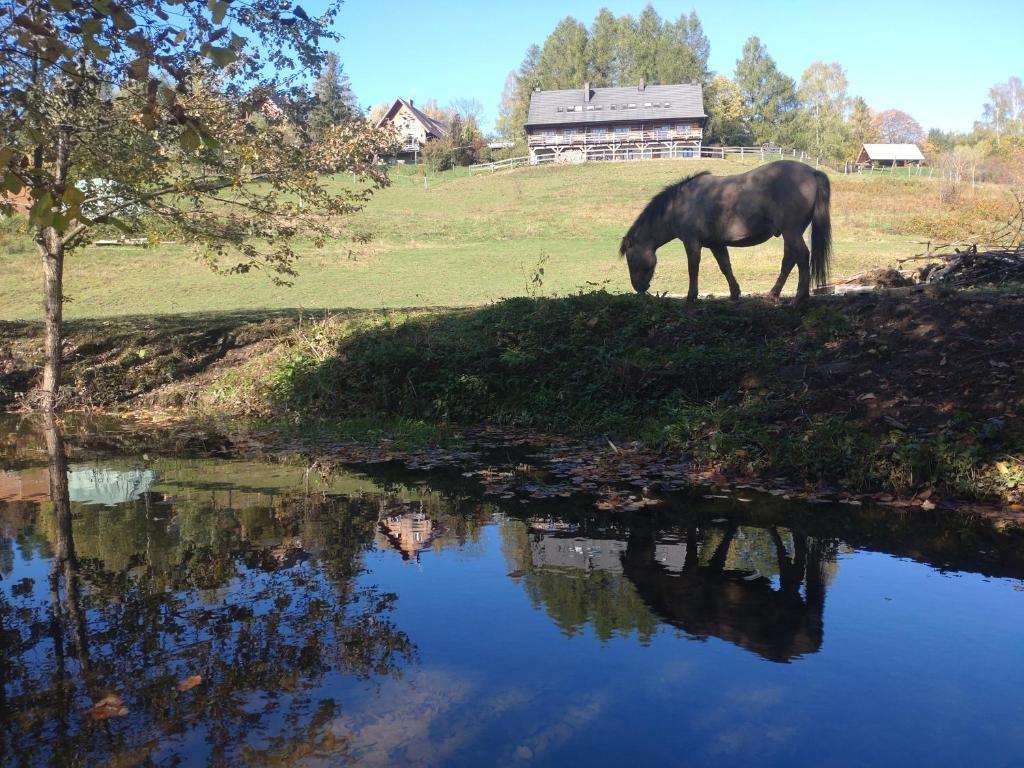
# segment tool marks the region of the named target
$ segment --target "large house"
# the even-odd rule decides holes
[[[915,144],[864,144],[856,162],[862,167],[900,167],[908,165],[920,165],[925,159],[919,147]]]
[[[418,162],[423,148],[429,141],[445,137],[448,129],[437,121],[415,107],[412,100],[398,98],[379,120],[376,127],[391,125],[396,129],[399,137],[401,148],[396,157],[397,162]]]
[[[526,130],[531,162],[555,161],[580,162],[591,160],[641,159],[699,156],[707,117],[704,110],[702,87],[698,84],[647,85],[642,81],[637,87],[591,88],[589,82],[580,89],[546,91],[536,90],[531,97]]]

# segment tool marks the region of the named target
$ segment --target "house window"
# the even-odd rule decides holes
[[[567,137],[574,137],[577,133],[577,129],[573,128],[568,128],[564,130],[564,135]]]
[[[645,108],[649,108],[653,106],[652,102],[647,102],[643,104]]]
[[[607,129],[604,127],[594,127],[590,129],[590,133],[595,136],[603,136],[607,133]]]
[[[629,126],[616,126],[614,130],[616,135],[625,135],[629,133]]]
[[[628,103],[627,107],[630,109],[635,109],[637,106],[637,104],[635,103]]]

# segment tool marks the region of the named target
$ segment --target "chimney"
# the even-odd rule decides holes
[[[639,82],[638,89],[638,91],[643,92],[645,89],[646,84],[644,78],[641,78]]]
[[[591,100],[591,86],[589,82],[585,82],[584,87],[584,101],[588,104]]]

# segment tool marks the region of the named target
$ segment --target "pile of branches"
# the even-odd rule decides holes
[[[915,282],[929,284],[941,283],[965,287],[1012,283],[1024,283],[1024,193],[1016,193],[1017,210],[1013,216],[996,231],[990,234],[986,244],[978,243],[955,243],[933,246],[929,243],[925,252],[900,261],[900,266],[911,261],[926,261],[924,265],[917,268],[913,277]]]
[[[961,286],[973,286],[1006,283],[1024,283],[1024,246],[1008,247],[981,247],[977,244],[971,244],[965,247],[955,247],[947,251],[932,251],[921,256],[928,258],[928,262],[917,270],[916,282],[931,284],[943,283]]]

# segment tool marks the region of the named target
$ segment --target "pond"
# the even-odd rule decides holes
[[[478,485],[456,472],[416,472],[381,465],[322,475],[291,463],[118,452],[64,455],[62,434],[7,421],[0,444],[0,765],[621,765],[626,762],[668,765],[1019,765],[1024,749],[1024,553],[1020,531],[957,515],[794,504],[760,495],[744,501],[681,492],[633,514],[602,512],[587,497],[534,500],[484,498]]]

